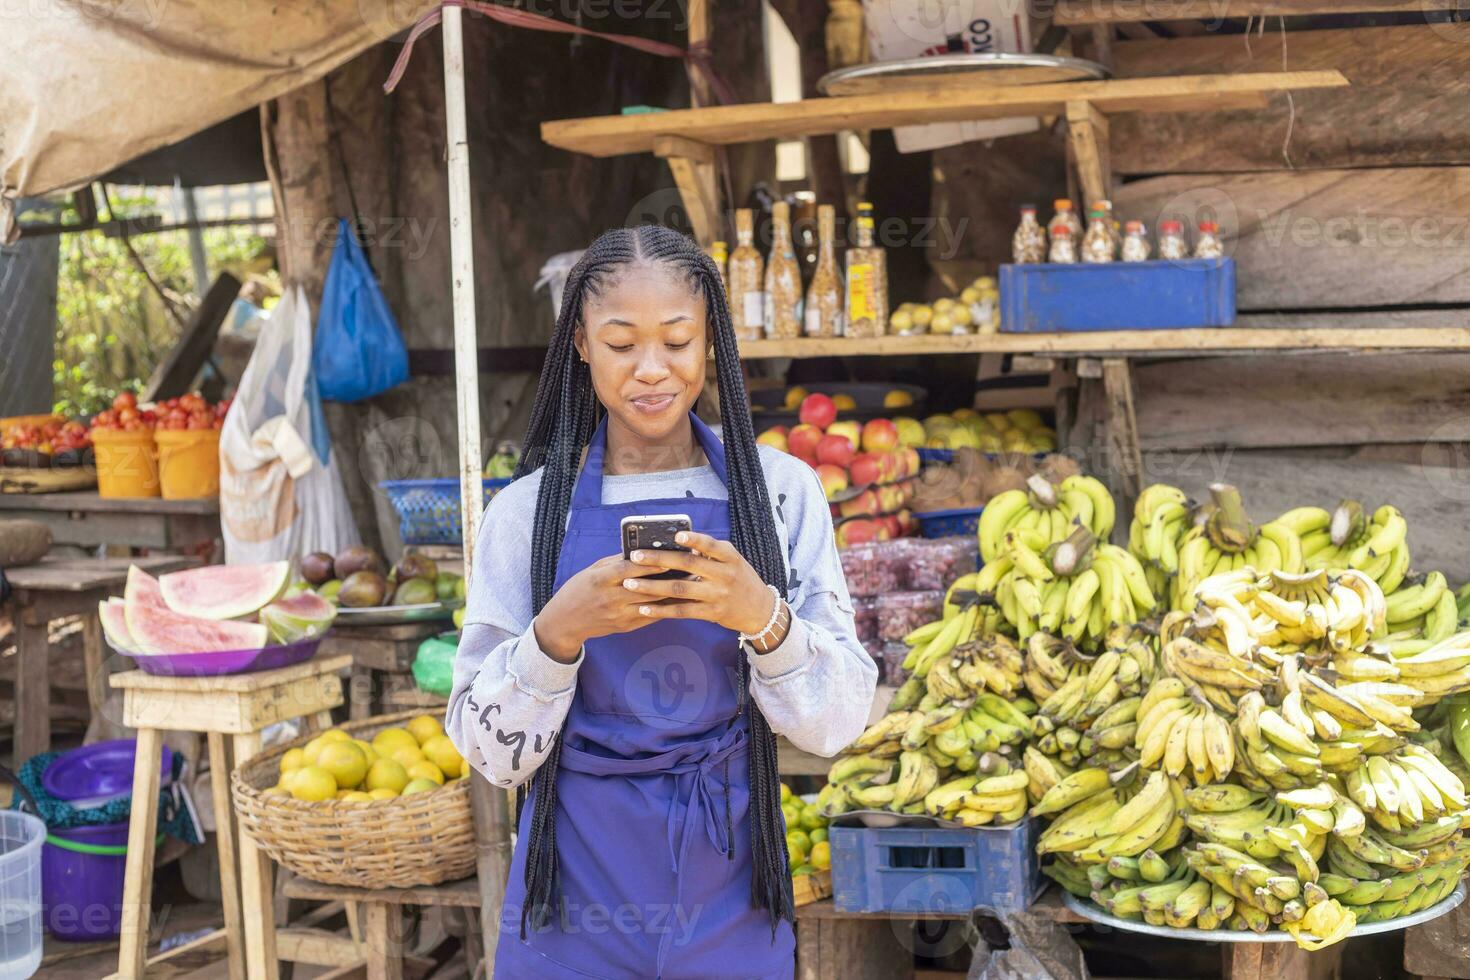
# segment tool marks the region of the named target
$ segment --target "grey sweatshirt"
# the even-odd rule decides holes
[[[489,503],[477,540],[476,557],[445,723],[446,731],[468,763],[496,785],[511,788],[529,779],[550,749],[551,735],[559,731],[573,700],[583,654],[572,664],[562,664],[541,651],[534,634],[530,579],[532,530],[541,474],[537,470],[501,491]],[[815,471],[799,460],[763,445],[760,450],[783,554],[787,556],[789,605],[794,615],[790,631],[778,649],[762,656],[749,651],[751,693],[772,727],[798,747],[821,756],[832,756],[862,733],[877,682],[877,666],[856,639],[852,605],[833,538],[830,511]],[[727,500],[728,491],[710,466],[603,478],[604,505],[686,496]],[[482,721],[467,705],[499,705],[500,711]]]

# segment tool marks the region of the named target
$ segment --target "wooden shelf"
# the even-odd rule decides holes
[[[1293,328],[1234,327],[1209,329],[1139,330],[1066,333],[1001,333],[982,335],[938,335],[888,336],[870,339],[842,338],[744,341],[739,345],[743,359],[1005,353],[1059,356],[1068,355],[1145,355],[1328,351],[1470,350],[1470,328],[1448,324],[1442,327],[1333,328],[1329,327]]]
[[[660,137],[678,137],[696,144],[735,144],[915,124],[1066,114],[1068,103],[1089,103],[1101,113],[1203,111],[1263,106],[1270,95],[1284,91],[1342,87],[1350,83],[1339,71],[1331,70],[1170,77],[1059,83],[1001,87],[956,86],[941,82],[924,88],[886,94],[809,99],[790,103],[760,103],[543,122],[542,139],[554,146],[599,157],[653,151]]]
[[[1149,21],[1200,20],[1214,23],[1227,18],[1243,18],[1255,16],[1294,16],[1316,14],[1376,13],[1402,11],[1418,14],[1429,11],[1454,9],[1456,0],[1152,0],[1148,3],[1140,3],[1135,0],[1058,0],[1052,18],[1058,26],[1071,26]]]

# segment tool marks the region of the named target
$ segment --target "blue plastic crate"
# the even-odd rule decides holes
[[[1034,817],[1009,828],[948,829],[833,827],[829,829],[832,862],[833,902],[836,909],[845,912],[937,913],[986,909],[996,911],[1022,911],[1031,904],[1044,885],[1035,848],[1040,822]]]
[[[929,539],[956,536],[965,536],[974,537],[978,531],[978,524],[984,507],[977,507],[920,512],[914,512],[914,516],[918,519],[922,536]]]
[[[1002,265],[1000,269],[1001,331],[1023,333],[1221,327],[1234,323],[1236,308],[1236,273],[1234,259],[1160,260],[1136,263]]]
[[[377,485],[386,492],[400,520],[400,537],[405,545],[461,545],[463,534],[459,479],[383,480]],[[501,489],[510,484],[511,479],[485,477],[482,481],[486,503]]]
[[[932,463],[947,464],[953,461],[955,451],[950,449],[930,448],[919,448],[915,449],[922,464],[926,465]]]

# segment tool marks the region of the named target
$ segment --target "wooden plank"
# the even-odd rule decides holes
[[[480,893],[477,878],[471,877],[439,885],[400,889],[361,889],[317,883],[297,877],[286,883],[283,890],[287,897],[321,901],[372,902],[393,905],[445,906],[449,907],[478,908],[480,904]]]
[[[83,655],[83,668],[89,708],[93,718],[100,718],[106,696],[105,661],[106,653],[99,615],[94,609],[82,615],[83,635],[82,641]]]
[[[354,668],[368,668],[393,672],[404,672],[411,668],[419,644],[428,636],[438,633],[441,629],[435,628],[424,635],[408,640],[381,638],[359,638],[337,637],[335,629],[323,639],[319,652],[331,655],[349,654],[353,659]]]
[[[400,911],[398,907],[379,902],[368,902],[363,906],[365,918],[365,944],[367,952],[368,980],[403,980],[402,945]]]
[[[1343,14],[1399,11],[1418,14],[1431,11],[1456,9],[1455,0],[1056,0],[1052,21],[1059,26],[1076,26],[1103,23],[1129,23],[1147,21],[1200,20],[1209,22],[1216,30],[1224,19],[1260,16],[1294,16],[1314,14]]]
[[[1127,359],[1107,358],[1102,361],[1102,381],[1106,411],[1104,426],[1106,434],[1106,469],[1112,474],[1117,485],[1115,493],[1119,509],[1124,513],[1132,513],[1134,502],[1142,488],[1141,481],[1143,470],[1133,392],[1134,386]]]
[[[1291,943],[1221,943],[1222,975],[1225,980],[1308,980],[1308,953]]]
[[[1403,965],[1406,972],[1425,978],[1470,976],[1470,907],[1462,905],[1450,912],[1423,925],[1411,927],[1405,931]]]
[[[136,727],[151,724],[171,729],[201,732],[219,732],[238,735],[260,731],[271,724],[342,704],[342,684],[333,673],[300,678],[263,691],[246,694],[229,691],[204,691],[186,696],[177,691],[129,689],[124,697],[124,724]]]
[[[121,921],[118,975],[133,980],[143,977],[148,943],[162,741],[162,730],[144,727],[137,730],[132,795],[135,803],[130,816]]]
[[[939,335],[889,336],[867,339],[847,338],[744,341],[740,346],[743,359],[922,355],[976,353],[1058,355],[1155,355],[1234,352],[1252,354],[1268,351],[1439,351],[1470,350],[1470,330],[1450,312],[1439,315],[1443,326],[1397,327],[1240,327],[1205,329],[1108,331],[1075,333],[1008,333],[949,336]]]
[[[1460,442],[1465,438],[1464,428],[1445,424],[1470,415],[1470,394],[1461,380],[1470,372],[1470,354],[1399,354],[1365,358],[1341,353],[1296,357],[1250,357],[1141,363],[1133,367],[1139,393],[1137,408],[1142,447],[1147,451],[1227,447],[1259,448],[1393,443]]]
[[[169,549],[171,539],[170,518],[158,515],[84,514],[13,508],[3,511],[5,516],[35,520],[46,525],[52,531],[54,543],[90,548],[111,545],[158,550]],[[0,495],[0,500],[9,500],[12,495]]]
[[[104,589],[120,589],[124,583],[130,567],[136,565],[153,576],[194,566],[199,562],[191,557],[83,558],[46,558],[34,564],[6,569],[6,576],[15,590],[83,592]]]
[[[249,835],[241,832],[238,843],[240,870],[240,897],[244,923],[244,943],[246,951],[247,972],[251,980],[278,980],[279,970],[273,897],[273,866],[271,860]],[[262,750],[259,729],[248,733],[234,735],[232,742],[236,766],[243,765]]]
[[[17,623],[17,657],[15,681],[16,718],[14,736],[15,766],[50,748],[50,694],[48,676],[48,639],[46,623],[30,624],[22,620]]]
[[[1237,263],[1237,305],[1241,310],[1380,307],[1394,305],[1470,303],[1470,299],[1470,167],[1420,167],[1219,175],[1178,175],[1140,180],[1123,186],[1116,195],[1118,214],[1156,227],[1159,220],[1178,216],[1191,225],[1207,218],[1218,221],[1228,251]]]
[[[1108,117],[1090,103],[1083,101],[1072,101],[1066,107],[1069,136],[1078,175],[1085,197],[1085,208],[1090,208],[1093,202],[1111,198],[1112,173],[1110,159],[1110,130]]]
[[[943,122],[1063,114],[1068,101],[1086,100],[1105,113],[1148,111],[1213,111],[1224,101],[1243,97],[1252,102],[1268,94],[1306,88],[1328,88],[1349,84],[1339,71],[1257,73],[1234,76],[1199,76],[1044,84],[1010,88],[959,90],[942,84],[895,94],[811,99],[787,103],[757,103],[641,114],[550,121],[542,124],[542,139],[554,146],[599,157],[651,151],[658,137],[674,135],[712,144],[733,144],[834,133],[841,131]]]
[[[18,496],[14,495],[0,496],[0,510],[43,510],[84,513],[109,513],[179,515],[219,515],[219,503],[217,498],[206,498],[179,500],[165,500],[161,498],[103,498],[95,491],[73,491],[50,494]]]
[[[1285,169],[1290,167],[1312,168],[1464,164],[1470,161],[1470,121],[1459,111],[1455,93],[1470,70],[1470,25],[1417,25],[1289,32],[1285,40],[1288,62],[1295,69],[1340,68],[1352,84],[1345,88],[1296,92],[1291,100],[1273,100],[1260,109],[1219,112],[1203,127],[1195,115],[1161,113],[1126,114],[1114,121],[1113,166],[1118,174],[1213,173]],[[1278,70],[1282,65],[1282,38],[1272,25],[1265,35],[1246,45],[1238,34],[1121,42],[1117,46],[1117,73],[1120,78]]]
[[[232,771],[230,744],[221,733],[208,733],[207,740],[211,774],[211,792],[215,822],[217,855],[220,872],[222,914],[227,940],[230,980],[243,980],[245,973],[243,918],[241,914],[236,841],[235,817],[231,801],[229,775]]]
[[[334,933],[323,929],[290,927],[277,929],[276,938],[278,955],[282,960],[319,966],[340,967],[362,962],[365,954],[350,937]]]

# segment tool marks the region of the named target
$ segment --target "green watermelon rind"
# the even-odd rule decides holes
[[[163,599],[170,610],[182,616],[215,621],[231,620],[254,615],[281,595],[289,584],[291,568],[289,560],[253,565],[221,565],[205,566],[162,575],[158,581]]]
[[[318,637],[325,633],[335,618],[338,609],[333,604],[311,592],[303,592],[272,603],[260,611],[260,620],[268,629],[273,640],[285,644]],[[316,616],[306,615],[309,610],[298,607],[309,607],[320,614]]]
[[[126,624],[136,647],[136,654],[151,655],[259,650],[269,643],[269,634],[266,626],[256,623],[208,620],[181,615],[167,608],[127,603],[124,608]]]

